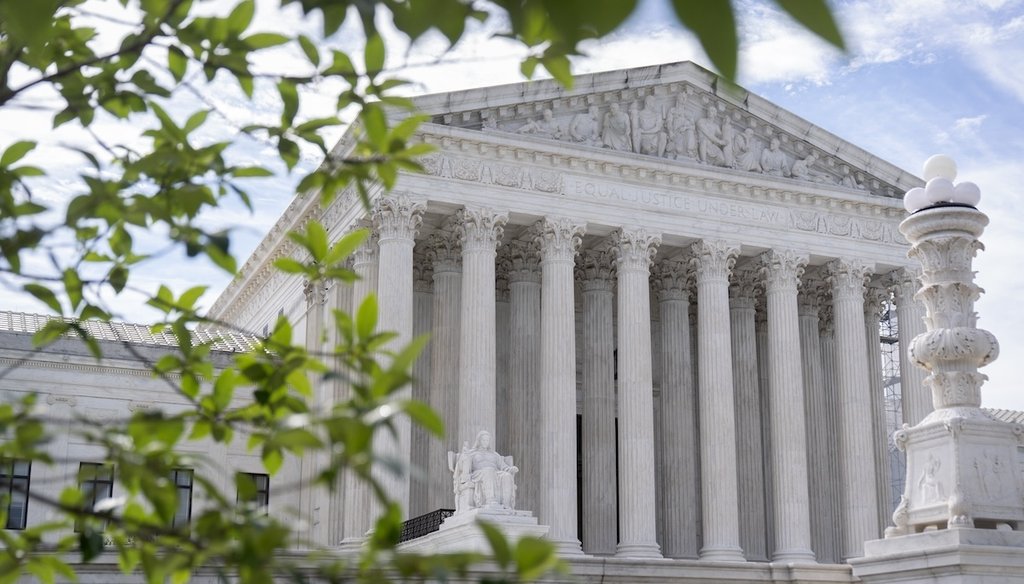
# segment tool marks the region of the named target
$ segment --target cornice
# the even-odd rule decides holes
[[[122,367],[109,365],[94,365],[72,362],[37,360],[25,360],[0,357],[0,368],[6,369],[13,367],[20,368],[43,369],[74,371],[107,375],[111,374],[149,378],[153,378],[153,370],[147,367],[137,368]],[[181,379],[179,374],[169,373],[165,376],[171,379]]]

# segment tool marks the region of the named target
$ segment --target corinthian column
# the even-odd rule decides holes
[[[510,417],[509,426],[508,451],[515,456],[516,465],[527,470],[516,475],[517,507],[527,510],[537,510],[541,462],[540,443],[537,433],[537,406],[542,401],[539,389],[541,296],[540,251],[535,241],[512,240],[508,245],[510,304],[510,348],[508,408]]]
[[[773,506],[775,515],[773,561],[792,562],[815,562],[811,547],[804,401],[797,302],[797,287],[808,256],[790,251],[772,250],[761,255],[762,273],[765,283],[768,338],[769,384],[771,395],[768,401],[772,438],[771,453]]]
[[[361,545],[367,532],[371,528],[374,517],[373,512],[380,509],[375,504],[369,484],[353,474],[347,474],[346,495],[344,501],[344,526],[341,547],[347,550],[357,550]],[[353,305],[347,310],[351,314],[355,314],[368,295],[376,293],[378,273],[378,243],[376,233],[372,233],[353,254],[353,269],[358,278],[354,283],[352,295]]]
[[[322,487],[314,482],[317,476],[328,462],[321,453],[308,453],[300,459],[300,471],[302,487],[299,491],[301,511],[307,522],[307,529],[300,535],[305,545],[320,545],[326,541],[328,524],[319,513],[327,495]],[[324,324],[325,306],[328,296],[328,288],[324,282],[315,282],[305,281],[303,291],[306,302],[305,329],[305,341],[307,349],[311,354],[318,354],[324,351],[324,344],[327,331]],[[326,409],[330,407],[333,388],[329,382],[320,380],[314,382],[315,407]]]
[[[576,380],[574,299],[574,257],[581,242],[584,225],[567,218],[549,218],[540,223],[538,240],[541,247],[542,290],[541,309],[540,408],[541,428],[540,435],[542,456],[541,477],[540,520],[550,526],[548,537],[562,554],[582,553],[577,535]]]
[[[428,474],[428,510],[451,508],[454,504],[451,473],[447,466],[447,451],[459,452],[458,419],[458,393],[462,279],[461,246],[452,216],[438,230],[431,234],[427,245],[426,258],[433,270],[433,303],[429,402],[444,422],[446,431],[444,440],[431,440],[429,445]]]
[[[667,558],[697,558],[697,525],[698,521],[696,403],[693,379],[693,366],[690,337],[689,306],[692,272],[687,261],[667,260],[656,266],[652,280],[659,306],[661,329],[661,404],[663,484],[662,507],[663,525],[662,552]]]
[[[639,229],[622,229],[612,237],[616,242],[618,289],[618,343],[619,481],[620,527],[616,555],[622,557],[661,557],[656,534],[656,494],[653,401],[651,316],[650,311],[649,267],[661,239],[659,235]]]
[[[463,267],[460,349],[458,439],[472,442],[478,432],[484,430],[494,433],[496,423],[496,321],[495,266],[496,248],[508,216],[487,209],[467,208],[459,211]]]
[[[404,195],[383,197],[377,201],[373,213],[373,223],[379,235],[379,281],[388,282],[378,290],[379,319],[379,330],[395,332],[397,336],[384,348],[398,352],[411,342],[413,334],[413,262],[414,240],[425,206],[422,201],[415,201]],[[383,433],[378,437],[382,455],[399,461],[402,467],[402,475],[386,472],[381,474],[385,489],[390,498],[399,504],[406,514],[409,509],[409,477],[408,470],[411,460],[411,422],[407,416],[399,416],[394,420],[395,434]],[[408,397],[411,390],[407,387],[396,392],[395,397]]]
[[[728,292],[729,276],[739,251],[740,246],[722,241],[704,240],[691,245],[692,263],[695,269],[698,300],[698,392],[699,400],[703,544],[700,554],[702,560],[725,561],[744,561],[739,536],[736,439],[733,390]]]
[[[328,546],[337,546],[344,538],[346,486],[348,480],[347,471],[341,470],[335,478],[334,487],[330,494],[328,534]],[[351,313],[353,302],[353,286],[348,283],[332,286],[331,294],[332,298],[328,299],[329,308]],[[342,375],[335,375],[331,385],[332,390],[330,402],[326,405],[329,410],[336,404],[345,402],[351,398],[351,389]],[[329,337],[331,349],[338,344],[340,335],[331,318],[329,327],[332,332]],[[341,360],[336,358],[331,365],[337,370],[343,367]],[[347,269],[352,269],[352,256],[343,263]]]
[[[864,305],[864,321],[866,340],[866,351],[872,414],[872,440],[874,448],[874,460],[876,471],[876,487],[878,502],[879,525],[887,525],[892,509],[891,476],[888,455],[888,435],[883,384],[880,327],[881,316],[888,306],[889,291],[878,285],[873,284],[867,287]]]
[[[900,381],[903,422],[913,427],[922,421],[933,409],[932,399],[929,391],[924,385],[926,370],[916,365],[910,355],[910,350],[914,339],[925,332],[924,313],[923,304],[915,299],[915,294],[920,287],[920,271],[908,268],[904,268],[891,272],[890,277],[897,311]]]
[[[863,542],[880,536],[874,461],[874,446],[872,438],[872,414],[863,319],[864,303],[864,280],[871,270],[867,264],[851,260],[839,259],[830,261],[826,266],[828,281],[832,289],[835,330],[835,348],[841,475],[842,533],[841,546],[843,560],[863,555]]]
[[[411,460],[417,472],[412,475],[410,486],[410,517],[417,517],[432,510],[428,505],[430,445],[436,441],[432,435],[420,425],[414,425],[412,432],[412,443]],[[430,264],[426,259],[425,251],[421,241],[414,251],[413,277],[414,281],[414,321],[413,333],[416,338],[430,334],[433,318],[433,276]],[[421,402],[430,404],[430,386],[432,354],[433,348],[429,342],[413,366],[412,397]]]
[[[614,353],[613,290],[615,284],[614,255],[605,241],[597,248],[583,252],[577,273],[582,285],[583,308],[582,385],[583,394],[582,433],[582,530],[581,537],[584,551],[589,554],[610,555],[615,553],[617,542],[617,512],[616,458]]]
[[[740,543],[747,560],[767,560],[766,540],[764,464],[762,442],[762,415],[757,376],[758,370],[755,324],[755,273],[750,270],[736,270],[733,275],[733,282],[730,286],[730,311],[731,346],[736,422],[738,490],[738,507],[740,531]]]
[[[837,520],[833,511],[833,475],[829,470],[833,460],[837,458],[834,446],[834,436],[823,370],[819,312],[822,281],[804,277],[802,281],[798,297],[798,308],[800,332],[800,347],[808,439],[807,458],[808,468],[813,470],[809,473],[810,519],[812,548],[818,561],[825,563],[838,563],[832,529]]]

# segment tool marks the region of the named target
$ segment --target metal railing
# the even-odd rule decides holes
[[[430,533],[437,531],[444,520],[454,514],[454,509],[438,509],[428,513],[408,520],[403,523],[399,542],[403,542],[422,537]]]

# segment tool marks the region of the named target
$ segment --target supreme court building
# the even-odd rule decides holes
[[[370,291],[378,295],[381,328],[398,331],[403,341],[428,332],[432,343],[416,367],[412,394],[440,411],[449,430],[444,443],[403,428],[396,453],[424,471],[425,480],[395,480],[389,485],[411,518],[452,506],[452,479],[445,456],[484,429],[494,432],[497,449],[516,458],[519,509],[532,510],[563,554],[737,562],[839,563],[862,554],[864,541],[880,537],[892,511],[878,325],[881,308],[894,301],[900,321],[900,346],[923,330],[922,310],[912,298],[918,286],[898,224],[906,216],[900,196],[922,180],[752,94],[720,90],[714,75],[690,62],[580,76],[569,90],[549,80],[420,97],[414,103],[429,117],[417,136],[437,149],[423,160],[426,173],[401,175],[396,191],[373,193],[370,214],[350,191],[322,210],[315,197],[296,198],[212,309],[212,316],[258,331],[282,313],[306,322],[307,339],[316,344],[330,308],[350,309]],[[334,240],[355,228],[370,227],[373,235],[354,256],[353,268],[363,277],[354,286],[314,291],[272,267],[274,259],[298,252],[285,234],[312,217],[321,220]],[[316,538],[328,545],[355,545],[370,526],[365,494],[353,486],[315,505],[324,520]],[[902,358],[903,421],[913,424],[929,413],[932,400],[921,384],[924,373]],[[355,141],[350,134],[333,152],[343,157]],[[341,398],[325,387],[323,400]],[[850,577],[826,569],[828,578]]]

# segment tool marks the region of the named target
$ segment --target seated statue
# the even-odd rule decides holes
[[[487,431],[479,431],[472,448],[465,442],[460,453],[448,452],[449,469],[453,472],[453,485],[455,497],[455,515],[477,508],[514,510],[516,490],[513,476],[518,472],[518,468],[512,465],[512,456],[500,456],[493,448],[491,441],[491,434]]]

